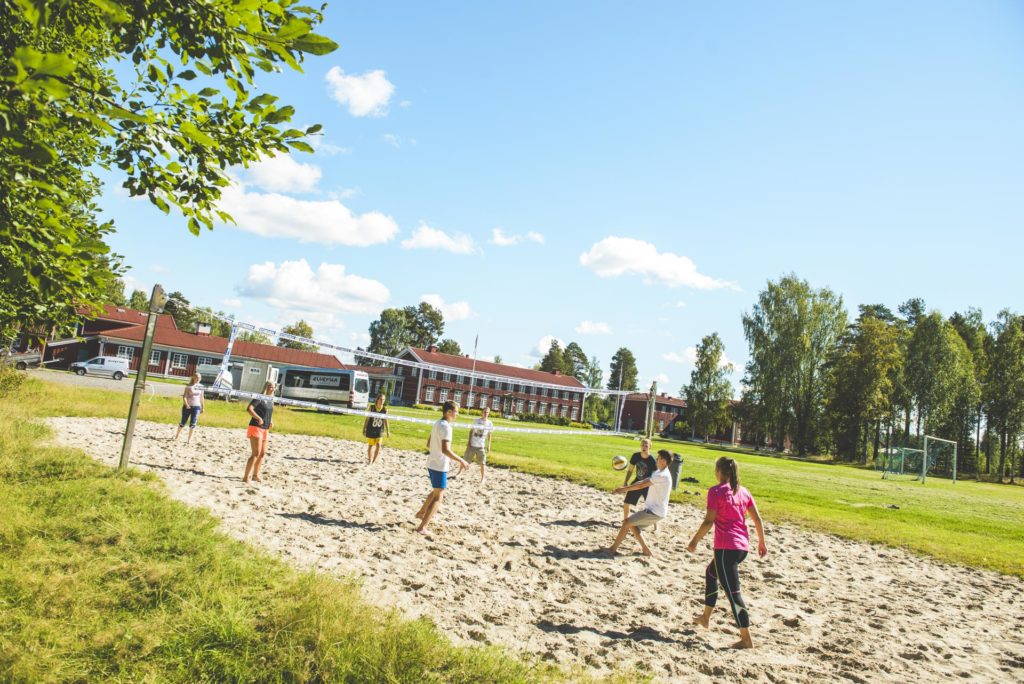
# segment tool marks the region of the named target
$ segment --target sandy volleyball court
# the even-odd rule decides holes
[[[695,557],[684,550],[704,511],[673,503],[669,519],[650,540],[656,558],[641,558],[632,539],[624,543],[625,556],[610,560],[593,552],[611,542],[621,514],[621,498],[567,482],[494,469],[482,489],[475,468],[452,482],[432,539],[415,535],[412,516],[428,491],[424,454],[385,448],[377,465],[366,467],[364,444],[319,437],[273,435],[261,485],[244,485],[240,480],[248,447],[243,431],[200,427],[193,447],[172,444],[173,426],[138,423],[132,464],[160,475],[175,498],[213,511],[229,535],[266,548],[305,567],[364,578],[364,592],[370,601],[397,606],[410,615],[425,615],[467,643],[495,643],[558,663],[583,664],[600,673],[619,666],[649,669],[659,681],[913,681],[960,680],[1009,682],[1024,680],[1024,582],[1001,575],[934,562],[897,551],[768,522],[769,557],[748,559],[740,566],[757,649],[750,652],[727,651],[736,634],[723,599],[708,632],[691,627],[688,619],[700,609],[709,544]],[[105,464],[117,464],[124,420],[65,418],[51,420],[61,443],[80,446]]]

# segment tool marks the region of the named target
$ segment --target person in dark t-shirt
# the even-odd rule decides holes
[[[656,459],[650,454],[651,444],[650,439],[645,438],[641,440],[641,450],[632,455],[625,477],[624,487],[648,479],[657,469]],[[623,509],[624,521],[631,515],[631,506],[637,505],[641,498],[645,498],[647,489],[639,489],[627,492],[624,501]],[[628,481],[635,471],[635,476],[632,482]]]
[[[373,464],[379,456],[382,443],[382,433],[391,438],[388,421],[385,417],[369,416],[364,420],[363,433],[367,439],[368,449],[368,464]],[[376,398],[375,404],[368,410],[372,413],[386,415],[387,411],[384,394],[379,394]]]
[[[253,481],[260,482],[259,471],[266,453],[269,431],[272,426],[273,404],[273,397],[276,387],[274,382],[267,382],[264,387],[263,393],[267,398],[254,398],[247,407],[247,412],[251,417],[247,431],[247,436],[250,442],[252,452],[246,464],[243,482],[249,482],[250,474]]]

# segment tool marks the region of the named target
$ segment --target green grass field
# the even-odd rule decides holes
[[[882,481],[876,472],[853,467],[739,453],[741,479],[751,490],[768,522],[789,521],[815,530],[905,548],[943,560],[1024,576],[1024,488],[986,483],[931,479],[923,486],[916,482]],[[610,469],[611,456],[629,453],[637,449],[636,440],[596,432],[592,434],[566,436],[495,433],[491,463],[532,473],[566,478],[606,490],[621,484],[621,476]],[[125,416],[128,400],[126,394],[90,389],[75,389],[36,381],[25,386],[26,406],[34,415]],[[275,413],[275,431],[361,440],[362,419],[279,407]],[[712,484],[714,460],[726,452],[694,444],[662,443],[655,441],[655,448],[665,447],[684,455],[683,477],[696,477],[698,484],[682,483],[672,500],[703,506],[703,492]],[[242,428],[247,422],[243,404],[209,401],[201,425]],[[177,422],[179,398],[145,397],[139,414],[142,419],[167,423]],[[426,445],[427,426],[392,421],[392,447],[420,450]],[[436,418],[437,412],[393,407],[396,414]],[[456,447],[464,443],[465,433],[456,432]],[[498,419],[496,425],[522,425]],[[240,432],[240,456],[246,446]]]

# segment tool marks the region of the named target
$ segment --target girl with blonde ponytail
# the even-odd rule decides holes
[[[717,460],[715,470],[716,478],[719,484],[709,489],[707,496],[707,509],[705,519],[691,540],[688,549],[691,553],[696,551],[697,545],[710,529],[714,526],[714,558],[707,568],[705,574],[706,591],[704,613],[694,617],[693,622],[707,628],[718,597],[720,581],[725,590],[741,637],[732,647],[739,648],[753,648],[749,628],[749,615],[740,591],[738,566],[747,556],[749,549],[749,534],[746,523],[746,515],[750,515],[754,522],[759,541],[758,552],[762,558],[767,554],[762,521],[754,500],[748,490],[739,484],[738,465],[734,459],[723,457]]]

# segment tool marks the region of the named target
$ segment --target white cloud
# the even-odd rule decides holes
[[[396,87],[386,78],[386,72],[382,70],[369,71],[361,75],[347,75],[340,67],[334,66],[325,74],[330,96],[340,104],[347,107],[351,115],[356,117],[371,116],[379,117],[387,114],[387,107]]]
[[[317,154],[330,156],[340,154],[347,154],[351,153],[351,148],[337,145],[326,141],[314,142],[311,140],[310,144],[315,148]]]
[[[469,303],[465,301],[458,302],[446,303],[439,294],[423,294],[420,299],[440,310],[446,322],[450,322],[469,319],[477,315],[472,310]]]
[[[390,145],[396,149],[400,149],[401,145],[401,140],[396,134],[387,133],[382,136],[385,141]]]
[[[607,323],[603,322],[596,322],[585,320],[575,327],[575,331],[579,334],[586,335],[611,334],[611,331]]]
[[[660,373],[650,378],[652,382],[656,382],[660,385],[667,385],[670,381],[670,377],[663,373]]]
[[[524,235],[518,234],[506,234],[502,228],[496,227],[492,229],[492,235],[491,244],[501,247],[506,247],[513,246],[520,243],[525,240],[541,244],[544,242],[544,236],[539,233],[531,231]]]
[[[695,365],[697,358],[697,350],[695,346],[691,346],[684,349],[682,353],[672,352],[661,355],[661,358],[667,361],[687,365]],[[731,364],[735,366],[734,362],[723,353],[719,365],[725,367]]]
[[[684,349],[682,353],[671,352],[660,355],[662,359],[675,363],[690,365],[695,364],[697,356],[696,353],[696,347],[691,346]]]
[[[250,165],[246,178],[249,183],[269,192],[294,192],[307,193],[315,190],[322,176],[321,168],[315,165],[297,162],[290,154],[279,154],[274,157],[269,157]]]
[[[502,247],[512,246],[520,242],[522,236],[516,235],[505,235],[504,231],[500,228],[496,227],[492,229],[492,236],[491,243],[497,246]]]
[[[734,283],[713,278],[698,272],[695,263],[687,257],[669,252],[658,252],[655,245],[636,239],[611,236],[595,243],[589,251],[580,256],[580,264],[592,270],[600,277],[615,277],[625,275],[639,275],[645,284],[660,283],[671,288],[685,286],[701,290],[727,288],[739,289]]]
[[[675,303],[675,308],[677,308],[681,309],[686,307],[687,303],[682,300],[680,300]]]
[[[342,187],[327,194],[333,199],[343,200],[346,199],[351,199],[359,196],[363,193],[360,188],[350,188]]]
[[[377,314],[391,297],[388,289],[382,282],[345,273],[345,265],[322,263],[315,272],[304,258],[297,261],[284,261],[279,266],[273,262],[251,265],[244,283],[239,289],[240,295],[261,299],[275,307],[308,314],[318,312],[327,314],[346,313]]]
[[[237,308],[241,306],[241,300],[237,298],[227,298],[222,301],[223,305],[232,308]]]
[[[421,221],[419,225],[414,231],[411,238],[402,241],[401,246],[406,249],[436,249],[459,254],[470,254],[476,251],[473,241],[468,235],[462,234],[449,235],[443,231],[432,227]]]
[[[154,273],[163,274],[168,274],[171,270],[170,268],[164,265],[160,264],[152,264],[151,269]]]
[[[531,356],[538,357],[542,357],[546,355],[550,349],[553,342],[558,342],[559,346],[564,350],[566,344],[562,340],[552,335],[546,335],[539,340],[535,348],[530,352]]]
[[[398,227],[394,219],[378,211],[355,214],[338,200],[301,200],[277,193],[260,193],[247,191],[244,184],[234,183],[224,189],[219,207],[233,217],[238,229],[266,237],[294,238],[303,243],[316,243],[328,245],[366,246],[387,242],[397,234]]]
[[[407,99],[404,99],[400,101],[399,106],[402,108],[407,108],[411,106],[412,105],[412,101]]]

